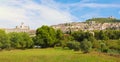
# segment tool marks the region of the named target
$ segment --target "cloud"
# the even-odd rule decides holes
[[[81,6],[85,7],[98,8],[113,8],[111,7],[116,8],[120,8],[120,4],[103,4],[91,3],[86,4],[88,3],[84,4],[81,4]]]
[[[20,22],[24,22],[26,24],[31,26],[29,27],[35,28],[40,27],[40,26],[45,24],[46,25],[50,25],[62,23],[71,22],[75,17],[72,15],[71,15],[69,11],[63,11],[59,9],[59,5],[57,6],[55,2],[52,2],[52,0],[51,1],[51,3],[48,3],[48,2],[47,0],[47,5],[46,6],[45,1],[41,3],[37,3],[33,0],[28,0],[30,1],[26,0],[6,0],[4,1],[0,1],[0,25],[3,25],[1,24],[6,23],[5,27],[12,27],[9,25],[16,25],[22,23]],[[50,4],[53,3],[52,5],[48,5]]]
[[[34,29],[40,27],[42,25],[52,25],[56,24],[69,22],[78,21],[81,19],[79,18],[84,18],[84,19],[88,17],[89,18],[93,16],[99,15],[99,12],[94,13],[94,12],[83,14],[79,14],[82,16],[80,17],[75,16],[71,13],[76,11],[81,11],[82,13],[82,10],[79,9],[83,9],[84,10],[85,7],[92,8],[120,8],[120,4],[108,4],[92,3],[87,3],[91,1],[92,0],[83,0],[79,2],[75,3],[67,4],[60,3],[53,0],[39,0],[39,2],[38,2],[35,0],[0,0],[0,27],[4,27],[3,26],[7,28],[15,28],[13,27],[21,23],[22,22],[23,22],[27,25],[28,25],[32,28]],[[96,12],[96,9],[95,10]]]
[[[86,3],[78,2],[80,3],[69,4],[69,6],[80,7],[78,8],[83,7],[96,8],[120,8],[120,4],[107,4],[95,3]]]

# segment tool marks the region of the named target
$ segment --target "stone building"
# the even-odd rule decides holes
[[[6,33],[17,32],[24,32],[30,34],[31,36],[35,36],[35,34],[36,30],[31,30],[29,26],[25,26],[24,23],[20,23],[22,24],[19,26],[14,27],[16,28],[4,28],[3,31],[4,29]]]

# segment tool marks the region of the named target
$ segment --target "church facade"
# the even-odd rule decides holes
[[[7,28],[4,29],[6,33],[17,32],[24,32],[29,34],[33,36],[35,36],[35,34],[36,30],[31,30],[29,26],[25,26],[24,23],[20,23],[22,24],[20,26],[16,26],[15,28],[8,29],[10,28],[5,29]]]

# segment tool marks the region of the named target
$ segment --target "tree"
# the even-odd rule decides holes
[[[75,40],[80,42],[84,40],[85,39],[92,40],[90,39],[94,37],[92,33],[88,32],[80,31],[75,31],[77,32],[73,32],[72,35],[73,36]]]
[[[63,32],[61,30],[57,30],[56,33],[56,37],[58,40],[62,40],[63,38]]]
[[[20,32],[22,33],[11,32],[13,33],[9,33],[9,35],[11,43],[11,47],[14,48],[21,48],[22,49],[27,48],[31,48],[34,44],[32,40],[32,38],[30,38],[30,36],[26,33]]]
[[[24,33],[22,32],[20,33],[23,41],[21,42],[22,44],[22,48],[32,48],[34,44],[34,41],[33,43],[32,39],[28,33]]]
[[[0,30],[0,48],[3,49],[7,48],[8,50],[10,47],[10,42],[8,37],[4,30]]]
[[[56,34],[55,30],[51,27],[45,26],[41,26],[43,27],[38,28],[36,32],[36,38],[35,36],[36,41],[35,39],[35,45],[36,45],[40,46],[44,48],[49,47],[53,47],[57,41],[56,40]]]
[[[95,34],[96,39],[101,40],[109,40],[109,37],[108,37],[106,32],[102,30],[100,31],[96,31]]]
[[[76,31],[72,33],[72,36],[75,38],[73,39],[80,42],[81,41],[83,41],[84,37],[84,32],[82,31]]]
[[[61,45],[63,48],[66,47],[68,41],[74,41],[73,36],[72,36],[69,34],[64,34],[63,39],[61,43]]]
[[[57,30],[56,33],[56,37],[57,41],[56,39],[57,43],[56,41],[56,46],[59,45],[60,45],[64,38],[63,36],[64,36],[63,32],[61,30]]]
[[[92,48],[92,46],[91,42],[86,39],[85,40],[81,42],[81,50],[85,53],[89,53]]]
[[[9,38],[11,42],[11,47],[14,48],[20,48],[21,47],[20,43],[22,40],[22,38],[20,34],[15,32],[11,32],[13,33],[9,33],[9,37],[11,38]]]

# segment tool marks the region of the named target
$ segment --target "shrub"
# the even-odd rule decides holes
[[[89,53],[91,51],[92,47],[92,43],[89,41],[85,39],[85,40],[81,42],[81,50],[85,53]]]
[[[102,41],[96,40],[94,41],[92,41],[92,48],[99,49],[101,48],[100,42]]]
[[[105,42],[107,43],[105,44],[109,47],[108,48],[112,49],[117,50],[119,49],[119,45],[120,45],[118,42],[120,41],[116,40],[109,40]]]
[[[65,50],[69,50],[69,47],[64,47],[63,49]]]
[[[80,49],[80,43],[76,41],[69,41],[68,43],[67,41],[67,46],[69,49],[73,49],[75,51],[79,51]]]
[[[105,43],[101,43],[101,52],[103,52],[107,53],[109,49],[106,45]]]

